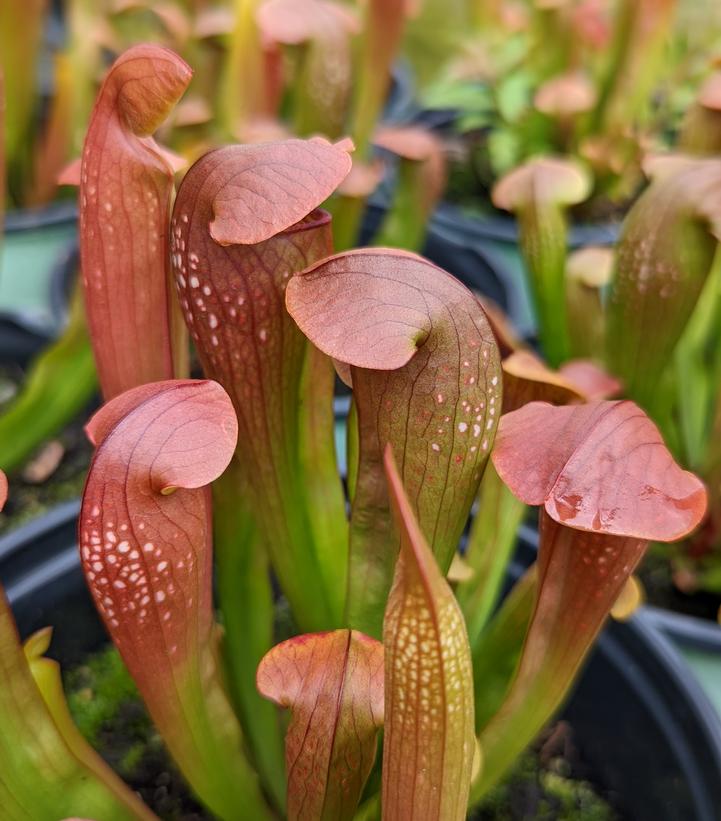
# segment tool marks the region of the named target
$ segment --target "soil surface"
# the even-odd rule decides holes
[[[163,821],[213,821],[213,817],[199,806],[192,796],[184,780],[170,759],[139,698],[136,689],[115,649],[110,648],[96,654],[66,676],[66,688],[70,709],[80,730],[103,757]],[[560,721],[546,732],[536,746],[521,758],[507,780],[493,790],[469,818],[479,821],[619,821],[621,817],[590,783],[591,775],[574,745],[572,727]]]

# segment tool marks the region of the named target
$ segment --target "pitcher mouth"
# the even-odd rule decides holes
[[[321,208],[316,208],[307,215],[301,220],[280,232],[281,235],[286,235],[296,233],[321,227],[331,222],[331,215],[325,210]]]

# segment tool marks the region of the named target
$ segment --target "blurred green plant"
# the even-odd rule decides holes
[[[583,219],[607,218],[632,199],[642,181],[641,164],[648,147],[663,148],[672,144],[696,90],[713,69],[713,56],[721,40],[721,17],[715,9],[704,18],[702,35],[690,27],[688,3],[680,11],[678,0],[618,0],[572,0],[562,3],[475,3],[485,11],[482,29],[469,26],[465,36],[458,34],[454,49],[447,52],[445,72],[423,88],[423,99],[428,108],[455,109],[454,130],[462,136],[464,149],[451,175],[454,181],[464,175],[471,179],[454,184],[455,194],[469,204],[487,205],[487,191],[506,173],[537,155],[571,155],[587,164],[592,174],[592,195],[572,212]],[[434,30],[429,26],[421,43],[431,42]]]
[[[699,479],[676,466],[652,423],[634,403],[588,399],[603,374],[585,372],[587,389],[525,352],[510,353],[503,368],[492,326],[478,299],[449,274],[407,250],[365,248],[332,255],[332,219],[319,207],[351,170],[350,144],[317,137],[217,148],[195,162],[182,180],[171,214],[160,199],[169,195],[167,157],[147,135],[168,113],[190,78],[187,64],[166,48],[136,46],[118,59],[98,97],[80,168],[81,239],[91,306],[93,348],[107,401],[85,427],[95,451],[83,496],[78,532],[81,563],[92,598],[159,732],[195,794],[218,817],[354,819],[360,801],[363,818],[406,819],[409,810],[428,821],[457,821],[499,781],[558,708],[650,539],[672,540],[687,534],[703,514],[707,494]],[[44,658],[50,634],[35,634],[23,654],[5,601],[0,599],[0,722],[13,731],[0,737],[0,801],[10,821],[57,821],[57,816],[117,819],[153,817],[83,744],[61,699],[57,665]],[[206,379],[174,379],[169,351],[168,271],[157,253],[157,236],[168,236],[173,282]],[[528,503],[542,508],[538,561],[495,611],[512,528]],[[334,369],[352,388],[354,410],[348,421],[350,511],[335,462]],[[272,570],[301,632],[274,646]],[[445,574],[464,565],[457,549],[480,489],[480,506],[457,599]],[[210,484],[215,485],[218,589],[224,632],[218,631],[213,604],[213,535]],[[157,342],[143,349],[136,338],[152,332]],[[268,701],[291,712],[282,723]],[[136,255],[116,252],[137,242]],[[375,760],[382,728],[383,761]],[[0,503],[8,487],[0,473]],[[540,206],[562,208],[554,198]]]
[[[644,167],[652,182],[626,215],[615,249],[586,248],[567,258],[564,220],[543,223],[548,233],[529,243],[527,219],[520,218],[522,249],[539,303],[540,340],[544,351],[557,366],[580,354],[605,365],[609,372],[620,379],[624,394],[639,404],[655,421],[678,461],[700,475],[709,487],[710,508],[699,531],[671,551],[678,583],[685,591],[701,588],[721,592],[721,450],[718,445],[721,419],[721,257],[718,249],[721,232],[721,162],[701,152],[698,156],[687,154],[649,156]],[[562,184],[562,163],[537,158],[504,178],[495,189],[496,202],[518,211],[524,202],[508,200],[508,189],[536,172],[534,194],[542,201],[544,189]],[[544,311],[544,299],[565,299],[565,310]],[[550,268],[565,271],[565,277],[544,280],[535,273]],[[541,170],[554,171],[555,183],[539,184]],[[568,207],[558,209],[562,218]]]

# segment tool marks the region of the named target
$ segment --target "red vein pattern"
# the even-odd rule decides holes
[[[385,465],[396,521],[401,534],[401,548],[384,621],[383,640],[385,651],[385,707],[382,796],[383,818],[387,821],[461,821],[466,815],[475,746],[473,681],[470,648],[462,613],[427,544],[416,521],[389,447],[386,451]]]
[[[124,395],[102,408],[100,421],[115,411],[113,404],[123,402],[125,413],[98,443],[83,497],[80,524],[81,557],[89,587],[104,621],[144,695],[163,690],[175,667],[197,656],[205,643],[209,642],[212,623],[211,580],[211,537],[207,488],[198,486],[220,475],[230,461],[237,436],[235,414],[227,395],[217,383],[187,380],[158,383],[138,389],[139,403],[128,412]]]
[[[496,470],[515,495],[527,504],[542,505],[553,519],[570,527],[646,539],[672,541],[687,535],[696,525],[706,509],[706,491],[698,478],[678,466],[665,446],[657,428],[638,406],[628,401],[597,401],[574,407],[553,407],[543,402],[533,402],[503,417],[493,454]]]
[[[541,515],[537,597],[518,667],[502,706],[481,733],[480,743],[485,756],[481,781],[473,786],[480,796],[497,781],[558,708],[610,610],[652,539],[670,541],[686,534],[700,522],[706,508],[706,492],[700,480],[677,465],[663,443],[657,428],[634,403],[598,401],[576,407],[556,407],[536,401],[503,417],[493,456],[493,465],[514,494],[528,504],[545,505]]]
[[[348,151],[353,148],[350,142],[332,144],[319,136],[308,140],[288,140],[257,145],[231,146],[209,153],[196,164],[194,173],[187,175],[181,191],[198,193],[197,209],[204,213],[210,206],[209,234],[220,245],[251,245],[265,241],[299,222],[329,196],[350,171],[351,161]],[[175,235],[178,240],[183,239],[186,210],[193,203],[185,201],[175,209]],[[202,228],[208,232],[208,223]]]
[[[288,820],[316,819],[320,821],[343,821],[352,819],[375,757],[378,731],[383,722],[383,645],[357,631],[338,630],[332,632],[302,635],[283,642],[268,652],[257,669],[257,684],[260,694],[292,712],[286,738],[286,760],[288,776]]]
[[[572,529],[556,522],[543,510],[540,519],[540,540],[536,602],[526,635],[520,660],[511,685],[501,707],[481,733],[480,742],[484,757],[479,792],[485,792],[495,783],[549,720],[562,702],[612,607],[617,600],[627,580],[643,556],[648,544],[648,540]]]
[[[168,255],[168,223],[174,172],[150,135],[161,124],[190,81],[192,71],[174,52],[157,46],[143,45],[129,49],[114,63],[101,88],[90,120],[82,156],[80,184],[80,249],[88,319],[102,391],[106,400],[137,384],[171,378],[174,370],[169,324]]]
[[[336,255],[291,278],[285,300],[292,317],[313,343],[335,360],[349,364],[359,421],[360,460],[351,523],[349,599],[350,625],[378,636],[399,543],[393,532],[388,496],[382,465],[382,450],[389,441],[402,459],[399,468],[413,509],[443,571],[447,570],[468,515],[496,430],[502,402],[499,351],[482,308],[472,294],[450,275],[415,254],[376,248]]]
[[[559,372],[548,368],[542,360],[530,351],[517,350],[502,360],[504,386],[503,409],[504,414],[517,409],[533,401],[541,400],[553,404],[568,404],[582,402],[584,397],[580,391],[566,378]]]
[[[623,232],[617,247],[615,271],[607,306],[607,358],[610,370],[622,379],[629,395],[648,409],[652,406],[658,386],[659,374],[666,366],[695,306],[712,266],[719,230],[718,192],[721,180],[721,163],[716,159],[705,159],[687,163],[677,171],[654,181],[638,200],[624,221]]]
[[[262,806],[261,796],[240,755],[240,732],[221,684],[214,651],[212,596],[212,534],[209,483],[223,472],[232,458],[237,438],[237,421],[230,399],[217,382],[194,380],[174,380],[142,386],[107,403],[88,426],[97,447],[83,496],[78,535],[83,569],[92,597],[158,728],[189,781],[211,809],[224,818],[240,799]]]
[[[303,506],[304,492],[298,469],[298,413],[302,375],[308,343],[286,311],[283,297],[290,275],[332,252],[332,239],[328,214],[315,209],[333,190],[351,167],[346,146],[336,146],[320,139],[223,148],[206,155],[190,169],[179,190],[172,220],[172,262],[182,309],[206,374],[222,383],[233,400],[239,422],[238,461],[255,499],[255,507],[278,575],[297,616],[308,629],[326,628],[337,623],[323,605],[323,596],[315,593],[319,570],[315,565],[309,526]],[[320,611],[316,618],[302,620],[312,610]]]

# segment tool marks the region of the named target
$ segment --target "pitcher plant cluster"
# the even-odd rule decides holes
[[[588,198],[591,188],[587,167],[568,156],[535,157],[502,177],[493,190],[494,203],[517,216],[521,248],[538,319],[540,345],[549,363],[565,371],[577,357],[588,358],[620,380],[616,388],[638,404],[656,423],[675,458],[685,467],[698,473],[709,488],[709,509],[699,530],[671,552],[677,585],[688,592],[699,588],[721,591],[721,259],[718,251],[721,226],[721,164],[717,158],[718,143],[711,145],[712,125],[719,114],[697,103],[688,117],[707,117],[706,142],[686,142],[683,151],[649,154],[643,162],[649,185],[629,210],[615,244],[607,247],[592,246],[568,253],[569,209]]]
[[[47,100],[35,90],[35,72],[28,67],[39,62],[44,48],[42,32],[51,9],[45,0],[7,0],[0,12],[0,87],[0,115],[8,131],[4,152],[0,149],[0,183],[6,178],[9,206],[37,206],[57,197],[70,196],[66,185],[79,183],[79,156],[108,54],[119,54],[125,46],[148,41],[171,47],[196,68],[182,99],[159,125],[158,138],[178,155],[170,164],[190,163],[216,146],[235,141],[249,143],[322,134],[333,140],[349,134],[356,144],[352,169],[326,204],[334,219],[334,247],[339,250],[354,246],[368,198],[386,174],[396,174],[395,194],[376,232],[376,243],[415,250],[423,244],[428,219],[445,186],[445,158],[441,140],[428,129],[397,122],[403,91],[395,92],[398,58],[413,11],[404,0],[374,0],[357,4],[332,0],[231,0],[218,4],[180,0],[157,3],[144,0],[69,0],[65,5],[66,46],[52,54],[54,94]],[[0,413],[0,470],[17,471],[47,441],[84,412],[99,387],[82,309],[82,294],[74,294],[70,323],[60,337],[33,362],[18,397]]]
[[[315,137],[222,147],[200,156],[174,191],[174,158],[152,138],[190,83],[190,67],[168,49],[140,45],[121,55],[107,76],[93,109],[79,169],[80,234],[85,307],[104,403],[86,426],[95,450],[83,497],[78,536],[83,571],[98,610],[172,756],[200,801],[219,819],[460,819],[496,783],[557,709],[650,541],[672,541],[688,535],[705,516],[706,492],[700,480],[676,464],[657,427],[637,403],[604,399],[618,384],[591,362],[574,362],[558,373],[511,344],[501,320],[451,275],[409,251],[371,247],[333,254],[333,222],[322,206],[351,172],[352,142]],[[56,664],[43,656],[51,636],[44,630],[21,645],[4,598],[0,608],[0,802],[6,819],[151,819],[153,815],[84,742],[68,717]],[[514,522],[525,504],[540,508],[539,559],[497,606],[506,555],[490,521]],[[347,476],[338,473],[332,396],[337,374],[353,393],[347,428]],[[296,636],[275,644],[273,610],[280,594],[290,605]],[[640,237],[643,256],[678,237],[668,229]],[[534,231],[556,222],[557,201],[545,198],[549,220],[528,219]],[[190,336],[205,378],[188,379]],[[476,500],[479,506],[469,537],[463,536]],[[572,178],[560,200],[578,194]]]

